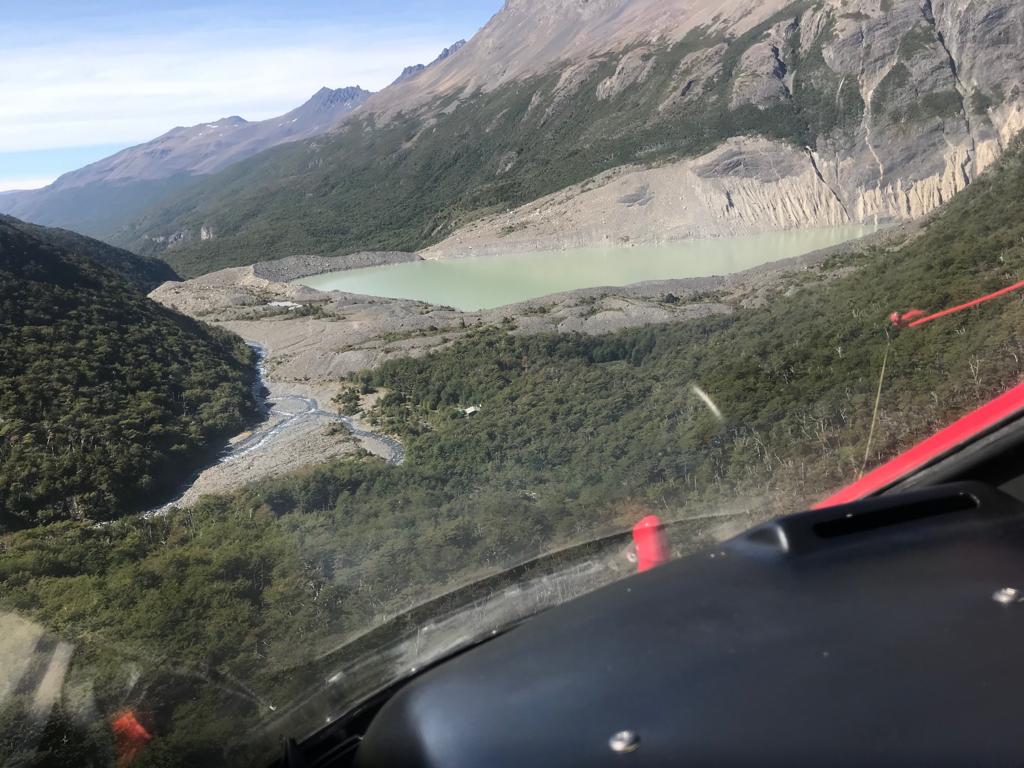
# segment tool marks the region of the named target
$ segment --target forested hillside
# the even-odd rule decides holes
[[[219,760],[222,742],[238,738],[237,719],[265,715],[267,702],[294,699],[303,687],[323,684],[319,654],[429,596],[564,544],[622,529],[652,509],[673,520],[738,509],[744,523],[800,508],[861,473],[883,354],[891,341],[878,433],[867,463],[872,466],[1021,379],[1024,354],[1024,304],[1014,296],[919,329],[893,330],[886,317],[893,309],[939,309],[1019,280],[1024,272],[1024,157],[1018,145],[1000,167],[950,204],[921,236],[897,248],[851,253],[787,279],[767,307],[738,307],[734,315],[624,332],[604,337],[509,336],[505,329],[485,329],[448,350],[421,360],[394,362],[354,383],[387,389],[376,415],[407,436],[408,461],[395,469],[372,457],[341,461],[201,504],[169,519],[127,521],[102,529],[70,521],[0,539],[0,602],[79,645],[76,673],[93,680],[101,711],[117,710],[129,696],[144,697],[156,739],[138,765]],[[43,739],[55,755],[74,720],[66,711]],[[126,693],[127,659],[145,669],[140,693]],[[708,392],[725,415],[719,422],[690,389],[696,383]],[[480,415],[466,420],[455,407],[480,403]]]
[[[84,257],[116,273],[141,292],[147,293],[167,281],[175,281],[180,279],[171,267],[160,259],[138,255],[65,229],[48,228],[27,223],[8,216],[0,215],[0,229],[15,230],[49,244],[65,252]]]
[[[139,292],[159,272],[130,255],[69,233],[23,225],[9,218],[0,220],[0,531],[64,519],[107,520],[138,510],[176,487],[222,441],[241,430],[253,411],[251,352],[239,338],[201,324],[157,305]],[[134,285],[98,262],[129,274]]]

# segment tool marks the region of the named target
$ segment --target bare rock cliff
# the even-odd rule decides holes
[[[998,158],[1008,141],[1024,127],[1024,4],[1012,0],[830,0],[766,26],[732,62],[726,61],[733,36],[697,49],[683,58],[660,110],[700,110],[732,66],[728,95],[730,110],[754,109],[768,120],[812,89],[824,95],[817,106],[823,119],[811,146],[754,135],[731,137],[705,156],[660,164],[656,168],[622,167],[513,210],[474,222],[425,252],[434,256],[588,244],[654,241],[744,233],[768,229],[880,223],[914,219],[927,214],[966,187]],[[597,84],[597,98],[636,86],[660,52],[645,45],[623,55],[614,76]],[[594,86],[579,82],[582,64],[575,62],[564,71],[574,88]]]

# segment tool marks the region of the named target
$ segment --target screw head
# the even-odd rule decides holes
[[[638,734],[632,731],[626,730],[614,734],[609,741],[609,745],[613,752],[620,753],[629,753],[638,749],[640,744],[640,739]]]

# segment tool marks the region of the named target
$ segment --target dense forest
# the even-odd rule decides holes
[[[137,290],[159,273],[149,263],[74,235],[4,219],[0,221],[0,531],[64,519],[110,520],[154,503],[177,486],[227,438],[239,432],[254,414],[252,353],[239,338],[166,310]],[[134,285],[112,270],[128,274]]]
[[[15,229],[26,235],[33,237],[65,252],[86,258],[116,273],[141,292],[147,293],[168,281],[176,281],[181,279],[168,264],[160,259],[138,255],[65,229],[49,228],[28,223],[8,216],[0,215],[0,228]]]
[[[511,335],[503,328],[482,329],[452,348],[420,360],[396,361],[354,380],[364,388],[385,388],[373,417],[404,435],[410,451],[401,468],[367,456],[338,461],[215,499],[161,520],[128,519],[103,528],[71,520],[0,538],[0,604],[77,646],[71,679],[95,694],[94,710],[105,716],[131,705],[156,736],[137,765],[209,764],[224,761],[223,747],[247,741],[238,724],[250,725],[324,680],[326,653],[424,599],[561,546],[624,529],[651,509],[672,520],[701,519],[710,513],[737,512],[740,524],[798,509],[1021,379],[1024,350],[1024,302],[1014,296],[919,329],[894,329],[886,319],[892,310],[938,309],[1019,280],[1024,269],[1024,154],[1018,146],[989,174],[952,202],[926,230],[898,247],[853,251],[781,281],[765,307],[737,307],[732,315],[592,337]],[[112,752],[110,733],[64,702],[47,725],[31,726],[16,702],[0,709],[0,732],[19,735],[5,749],[40,750],[45,762],[69,761],[66,744],[90,741],[98,760]],[[867,450],[875,393],[886,348],[889,352],[876,442]],[[692,392],[695,383],[708,392],[724,413],[720,422]],[[458,406],[480,403],[480,415],[466,419]]]

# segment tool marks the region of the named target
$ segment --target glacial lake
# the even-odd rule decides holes
[[[335,290],[364,295],[417,300],[467,311],[494,308],[560,292],[584,288],[628,285],[644,281],[725,275],[832,246],[876,231],[875,227],[849,226],[837,228],[775,232],[747,236],[630,247],[586,248],[432,261],[428,260],[317,275],[295,281],[318,290]]]

